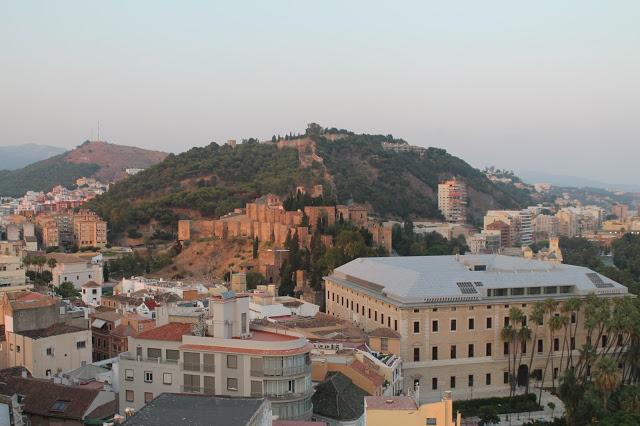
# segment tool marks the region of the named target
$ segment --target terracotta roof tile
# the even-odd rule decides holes
[[[365,364],[358,360],[355,360],[348,366],[372,382],[374,385],[379,386],[383,384],[385,380],[383,376],[379,374],[371,368],[366,367]]]
[[[145,331],[141,333],[136,337],[139,339],[156,340],[181,341],[183,335],[191,334],[192,324],[178,323],[168,323],[168,324]]]

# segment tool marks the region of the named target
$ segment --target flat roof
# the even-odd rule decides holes
[[[224,425],[236,425],[240,426],[249,424],[265,402],[263,398],[207,396],[203,395],[163,393],[144,406],[123,424],[130,426],[167,426],[184,425],[195,426]]]
[[[571,294],[585,295],[592,293],[603,295],[610,294],[627,294],[627,287],[585,267],[575,266],[501,255],[478,255],[384,257],[376,258],[359,258],[339,267],[326,279],[349,287],[404,303],[449,302],[480,301],[488,298],[488,290],[501,289],[540,287],[573,287]]]
[[[414,410],[418,408],[418,406],[413,398],[408,396],[397,396],[393,397],[383,396],[364,396],[365,404],[365,409],[384,410]]]

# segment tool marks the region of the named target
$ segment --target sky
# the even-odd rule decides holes
[[[278,1],[16,1],[0,0],[0,146],[33,143],[72,147],[96,136],[100,121],[100,138],[115,143],[176,152],[217,141],[302,132],[309,122],[366,133],[392,134],[416,145],[442,147],[477,167],[489,165],[516,170],[532,170],[593,178],[608,182],[640,182],[640,4],[637,0],[496,1]]]

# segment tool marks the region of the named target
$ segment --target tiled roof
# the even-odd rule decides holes
[[[116,321],[122,318],[123,316],[124,315],[114,310],[110,310],[112,311],[97,312],[91,316],[96,319],[101,319],[105,321]]]
[[[330,375],[328,379],[318,385],[312,398],[313,406],[313,412],[319,415],[338,420],[354,420],[360,418],[364,411],[364,397],[368,395],[366,392],[357,386],[349,379],[341,373],[337,372]]]
[[[112,336],[121,337],[135,336],[136,334],[136,330],[130,325],[128,325],[120,324],[110,332]]]
[[[18,377],[8,377],[0,385],[0,393],[9,395],[17,393],[24,396],[23,403],[23,409],[26,414],[63,419],[78,420],[83,420],[84,415],[100,392],[99,390],[54,384],[50,381]],[[66,402],[58,406],[55,406],[57,402]]]
[[[180,345],[180,349],[185,350],[191,350],[209,352],[215,352],[234,353],[256,355],[285,356],[296,355],[306,353],[314,348],[310,343],[302,347],[290,349],[269,349],[245,348],[229,346],[201,345],[190,344]]]
[[[61,323],[57,323],[47,328],[34,330],[23,331],[15,333],[19,335],[34,339],[44,338],[53,336],[84,331],[88,331],[88,330],[74,326]]]
[[[374,337],[395,338],[399,338],[401,337],[399,333],[389,328],[385,327],[379,327],[374,330],[370,333],[369,334],[370,337]]]
[[[152,299],[147,299],[143,302],[147,307],[148,309],[152,311],[156,309],[156,308],[160,306],[161,305],[154,300]]]
[[[137,339],[158,340],[177,341],[181,341],[183,335],[191,334],[192,324],[178,323],[168,323],[168,324],[145,331],[137,335]]]
[[[356,359],[348,366],[356,371],[361,375],[365,377],[370,381],[376,386],[381,386],[384,382],[385,378],[381,375],[376,372],[375,369],[369,368],[363,363]]]
[[[93,281],[88,281],[88,282],[82,285],[81,287],[88,288],[99,288],[102,286]]]

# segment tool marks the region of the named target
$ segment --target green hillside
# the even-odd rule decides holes
[[[24,195],[28,190],[37,191],[48,191],[57,185],[61,185],[69,187],[75,184],[75,180],[83,176],[90,176],[96,172],[100,167],[96,164],[79,164],[69,163],[65,161],[66,154],[62,154],[29,165],[21,169],[11,171],[5,170],[0,171],[0,195],[17,197]]]
[[[120,233],[131,227],[154,220],[165,226],[174,226],[177,218],[194,216],[215,217],[225,214],[259,196],[271,192],[284,196],[293,192],[298,185],[324,184],[325,199],[343,203],[351,201],[368,204],[376,215],[392,218],[441,218],[437,205],[437,185],[440,180],[457,176],[468,182],[470,197],[470,220],[477,222],[487,208],[516,208],[530,203],[528,193],[509,186],[496,187],[483,173],[442,149],[430,148],[423,153],[386,151],[382,147],[382,142],[397,141],[389,136],[375,135],[357,135],[343,131],[337,138],[323,132],[313,134],[308,131],[306,135],[280,142],[282,146],[278,148],[275,143],[259,143],[253,138],[235,147],[213,144],[192,149],[179,155],[171,155],[162,162],[131,178],[112,186],[109,192],[93,201],[90,206],[110,222],[113,231]]]

